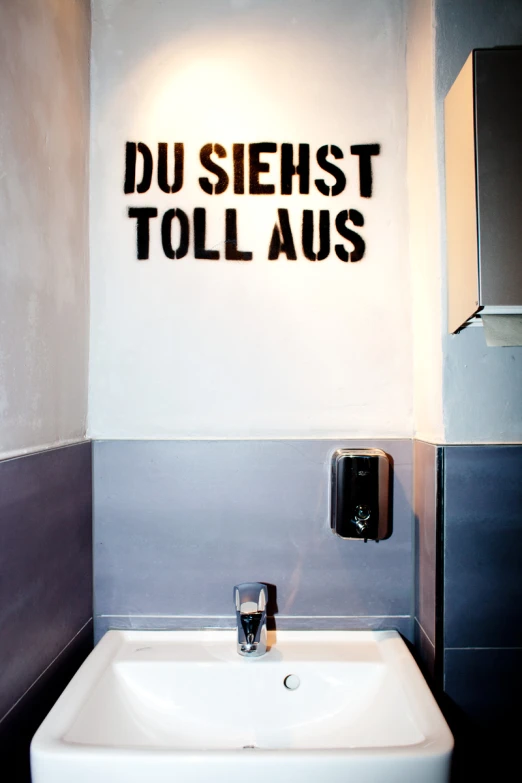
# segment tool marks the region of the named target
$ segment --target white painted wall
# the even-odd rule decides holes
[[[443,368],[444,436],[447,443],[486,442],[522,442],[522,348],[487,348],[482,328],[469,328],[457,335],[447,335],[447,303],[444,295],[442,308],[443,336]],[[440,188],[443,286],[445,290],[444,136],[443,131],[443,100],[472,49],[502,45],[522,45],[522,3],[518,0],[434,0],[436,25],[436,114],[438,145],[438,161]]]
[[[408,436],[412,434],[412,351],[406,196],[406,32],[404,3],[399,0],[329,0],[319,3],[308,0],[196,0],[192,2],[149,0],[93,0],[91,187],[91,339],[89,436],[99,438],[243,437],[359,435]],[[207,142],[219,142],[230,152],[231,143],[268,141],[341,146],[349,184],[344,194],[328,199],[321,195],[267,196],[205,195],[199,187],[199,148]],[[135,221],[126,217],[129,205],[165,208],[178,206],[190,214],[195,206],[208,208],[208,245],[222,250],[224,208],[238,208],[240,246],[255,253],[251,263],[194,260],[192,244],[187,258],[168,262],[159,243],[159,220],[154,221],[150,261],[135,260]],[[365,218],[366,257],[358,264],[345,264],[333,256],[317,264],[299,256],[297,261],[267,262],[268,243],[278,207],[289,207],[296,228],[301,209],[359,209]],[[183,191],[165,196],[155,185],[147,194],[130,196],[123,193],[125,141],[186,143],[187,168]],[[383,152],[374,162],[374,198],[359,197],[357,158],[349,154],[350,143],[380,142]],[[279,182],[275,157],[267,181]]]
[[[442,302],[439,177],[435,115],[435,63],[432,0],[410,0],[408,7],[408,178],[410,255],[412,282],[412,298],[414,367],[415,436],[435,444],[444,441],[442,386],[442,335],[443,327],[441,315]]]
[[[0,3],[0,47],[2,63],[0,70],[1,115],[0,120],[0,356],[0,458],[83,439],[86,426],[88,347],[88,269],[87,158],[88,152],[90,8],[88,0],[26,0]]]
[[[160,437],[336,435],[409,435],[412,431],[412,343],[415,361],[415,432],[420,438],[449,442],[513,442],[522,440],[522,349],[487,349],[481,329],[446,335],[442,101],[472,47],[522,43],[522,6],[515,0],[434,0],[339,2],[230,0],[182,2],[95,0],[92,151],[92,338],[90,435],[97,437]],[[0,4],[2,123],[0,153],[0,275],[0,457],[74,441],[85,436],[87,336],[86,148],[87,144],[89,9],[88,0],[30,0]],[[209,242],[222,247],[221,215],[226,207],[238,207],[241,245],[255,252],[252,264],[164,259],[155,232],[150,262],[135,261],[133,223],[125,215],[131,200],[122,193],[124,141],[138,138],[148,142],[182,140],[187,146],[186,184],[176,203],[189,212],[195,205],[209,208]],[[197,150],[205,143],[269,140],[341,145],[350,185],[342,197],[209,197],[199,191]],[[266,261],[267,242],[276,208],[289,204],[295,221],[301,209],[360,208],[366,219],[367,257],[358,265],[346,265],[332,257],[321,263]],[[367,201],[358,196],[356,160],[347,154],[351,142],[380,141],[383,154],[374,161],[374,199]],[[172,199],[155,190],[135,203],[168,207]],[[412,264],[412,289],[409,283],[408,246]],[[406,74],[406,20],[409,65]]]

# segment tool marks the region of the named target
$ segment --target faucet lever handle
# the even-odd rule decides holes
[[[266,606],[268,599],[268,593],[267,586],[262,583],[242,583],[234,587],[234,594],[236,611],[243,613],[262,612],[266,611]]]

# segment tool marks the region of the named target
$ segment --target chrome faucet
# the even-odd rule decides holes
[[[237,642],[237,651],[241,656],[257,657],[265,654],[267,645],[266,608],[268,593],[266,585],[259,583],[243,583],[234,587],[234,596],[236,609],[238,637]]]

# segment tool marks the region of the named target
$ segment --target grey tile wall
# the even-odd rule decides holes
[[[444,496],[445,514],[444,551],[445,597],[444,608],[445,626],[444,643],[446,648],[459,647],[522,647],[522,446],[452,446],[445,448],[445,479]]]
[[[83,638],[92,624],[92,467],[90,442],[0,461],[0,747],[6,744],[11,713],[18,700],[32,688],[46,670],[78,635]]]
[[[500,649],[489,648],[485,649],[450,649],[445,651],[445,691],[471,719],[476,726],[495,727],[495,732],[507,734],[513,729],[518,733],[520,729],[520,705],[522,701],[522,649],[506,648]]]
[[[28,690],[4,717],[0,725],[0,753],[3,769],[9,770],[9,776],[5,779],[7,783],[31,783],[30,768],[30,742],[37,729],[71,679],[92,649],[93,645],[93,625],[91,619],[41,674]]]
[[[265,441],[112,441],[94,443],[95,597],[95,623],[98,638],[108,627],[178,627],[225,626],[233,624],[232,588],[236,582],[258,580],[274,584],[277,589],[277,627],[397,627],[412,639],[413,595],[412,516],[412,441],[269,440]],[[340,446],[382,447],[394,460],[394,529],[391,539],[377,543],[340,540],[329,529],[329,471],[332,452]]]
[[[455,736],[455,750],[452,783],[467,783],[471,781],[507,781],[518,777],[516,770],[520,763],[520,705],[522,698],[522,649],[505,648],[501,649],[488,648],[484,649],[447,649],[444,656],[445,692],[444,708]]]
[[[162,628],[232,626],[232,585],[256,578],[277,586],[276,626],[315,628],[397,628],[415,642],[426,670],[432,671],[437,653],[442,653],[444,699],[456,727],[464,716],[474,728],[461,738],[473,748],[479,730],[510,736],[522,694],[522,446],[441,446],[411,441],[211,441],[99,442],[94,445],[94,472],[91,476],[91,445],[83,444],[0,462],[0,752],[18,755],[27,776],[28,741],[39,721],[90,648],[92,625],[91,477],[94,487],[96,635],[111,627]],[[341,446],[383,447],[394,459],[393,537],[379,544],[341,541],[329,529],[329,471],[332,452]],[[443,597],[444,635],[438,605]]]
[[[414,469],[414,508],[415,530],[415,598],[416,644],[425,671],[433,677],[435,669],[435,651],[437,631],[437,594],[439,587],[438,583],[437,560],[439,529],[439,478],[441,455],[441,447],[421,441],[414,441],[413,461]]]
[[[414,627],[414,645],[416,654],[416,658],[426,678],[431,685],[435,683],[436,665],[436,650],[434,642],[428,636],[416,616]]]
[[[509,445],[444,446],[443,606],[444,638],[442,684],[445,708],[456,738],[455,781],[498,779],[503,776],[518,749],[522,685],[522,446]]]

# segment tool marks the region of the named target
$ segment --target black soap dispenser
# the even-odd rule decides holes
[[[372,540],[377,541],[388,538],[391,534],[390,494],[390,457],[381,449],[339,449],[333,454],[331,470],[331,526],[334,533],[344,539]]]

